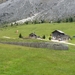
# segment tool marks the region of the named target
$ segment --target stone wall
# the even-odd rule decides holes
[[[34,42],[2,42],[0,43],[6,44],[10,44],[23,46],[29,47],[40,48],[45,48],[53,50],[69,50],[69,49],[68,45],[60,43],[47,42],[40,42],[42,43],[38,42],[40,43]]]

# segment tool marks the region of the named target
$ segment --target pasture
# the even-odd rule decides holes
[[[75,33],[75,23],[51,23],[53,24],[48,23],[44,23],[42,24],[34,24],[24,25],[26,24],[15,26],[7,26],[9,27],[0,28],[0,38],[4,36],[6,36],[14,38],[18,38],[18,35],[20,33],[25,37],[27,37],[30,33],[34,32],[38,35],[40,36],[45,35],[46,35],[46,37],[50,36],[51,32],[55,30],[60,30],[71,36],[74,36],[75,35],[74,31]],[[17,33],[16,35],[16,30],[18,30],[18,34]]]
[[[1,44],[0,45],[0,75],[75,75],[75,46],[69,46],[69,50],[61,50],[63,51],[59,50],[52,50],[41,48],[37,48],[25,47],[13,45]],[[50,23],[46,23],[42,24],[34,24],[26,25],[12,26],[14,27],[9,26],[4,28],[0,28],[0,41],[12,41],[16,42],[14,41],[21,42],[41,42],[39,41],[41,40],[29,39],[19,39],[19,37],[18,37],[20,33],[24,36],[22,37],[27,37],[31,32],[35,32],[37,35],[41,36],[45,35],[46,36],[46,40],[49,41],[48,38],[52,31],[57,29],[63,31],[67,34],[71,36],[71,37],[75,35],[75,23],[56,23],[48,24]],[[74,38],[69,42],[75,43],[75,39]],[[6,36],[11,38],[8,39],[3,37]],[[18,33],[15,33],[16,30],[18,30]],[[40,41],[42,42],[44,42],[44,41]]]
[[[25,47],[10,45],[6,45],[0,44],[0,75],[74,75],[75,73],[75,49],[74,51],[75,47],[70,46],[72,47],[70,47],[71,49],[67,51],[53,50],[46,49],[36,48]]]
[[[21,33],[23,37],[28,37],[30,33],[34,33],[37,34],[37,35],[42,37],[44,34],[46,36],[46,40],[48,40],[50,35],[52,31],[56,30],[60,30],[64,32],[72,37],[75,36],[75,23],[51,23],[53,24],[47,23],[43,23],[45,24],[34,24],[24,25],[26,24],[15,26],[10,26],[2,28],[0,28],[0,39],[4,39],[2,38],[7,37],[11,39],[16,39],[17,41],[19,37],[18,37],[20,33]],[[72,41],[71,39],[71,42],[75,43],[74,37]],[[18,30],[18,33],[15,32]]]

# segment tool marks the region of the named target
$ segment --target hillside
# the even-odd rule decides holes
[[[69,50],[57,50],[41,48],[34,48],[22,46],[11,45],[3,44],[0,43],[0,75],[75,75],[75,46],[70,46],[69,44]],[[43,41],[39,41],[34,39],[22,39],[18,38],[19,34],[21,33],[23,37],[27,37],[31,32],[35,32],[36,34],[41,36],[44,35],[46,36],[46,40],[51,41],[47,39],[49,38],[51,32],[56,29],[61,30],[67,34],[71,36],[72,38],[71,42],[74,43],[75,43],[75,38],[72,37],[73,36],[75,35],[75,23],[44,23],[42,24],[30,24],[26,25],[24,24],[16,26],[17,25],[10,26],[6,26],[2,28],[0,26],[0,42],[2,41],[6,41],[11,42],[9,41],[17,42],[15,41],[20,42],[41,42]],[[14,32],[17,30],[18,30],[18,33]],[[7,38],[8,37],[10,38]]]
[[[5,37],[9,37],[9,39],[7,39],[9,42],[10,41],[13,39],[13,41],[19,41],[18,38],[19,38],[19,34],[21,33],[23,37],[28,37],[30,33],[34,33],[35,31],[35,34],[41,37],[44,35],[46,36],[46,40],[49,41],[50,33],[51,35],[52,31],[56,30],[60,30],[64,32],[66,32],[64,33],[72,37],[72,40],[69,42],[75,43],[75,38],[72,36],[75,36],[75,23],[50,23],[36,24],[30,24],[30,22],[27,26],[27,24],[19,25],[15,25],[11,26],[7,25],[9,26],[6,25],[1,28],[0,26],[0,40],[1,42],[4,38],[6,41],[6,39]],[[19,40],[22,41],[27,41],[25,42],[30,41],[31,42],[35,40],[29,40],[25,39],[23,40]],[[18,30],[18,33],[15,32]]]
[[[75,5],[75,0],[70,1],[72,0],[9,0],[4,3],[0,4],[0,23],[5,22],[11,22],[24,19],[31,18],[28,20],[40,20],[38,21],[43,20],[48,20],[49,21],[61,19],[70,17],[75,15],[75,9],[74,11]]]
[[[0,4],[6,2],[8,0],[0,0]]]

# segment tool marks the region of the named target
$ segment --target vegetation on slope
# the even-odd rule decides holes
[[[42,24],[32,24],[26,25],[26,24],[15,26],[17,25],[11,26],[7,26],[3,28],[0,28],[0,38],[2,41],[2,39],[6,37],[4,36],[10,37],[10,39],[17,40],[19,39],[19,34],[21,33],[24,38],[29,36],[30,33],[34,33],[41,37],[44,35],[45,35],[46,40],[49,40],[50,35],[52,31],[56,30],[60,30],[71,36],[72,38],[71,42],[75,43],[75,38],[72,37],[75,36],[75,32],[74,34],[75,31],[74,26],[75,28],[75,23],[44,23]],[[18,33],[15,32],[18,30]],[[24,39],[23,41],[26,40],[28,39]]]
[[[0,44],[0,75],[75,75],[75,46],[69,46],[69,50],[66,51],[62,50],[63,51],[57,50],[52,50],[40,48],[34,48],[18,46],[10,45]],[[36,24],[26,25],[14,26],[10,27],[12,26],[7,26],[3,28],[0,28],[0,41],[18,41],[16,42],[20,41],[22,42],[27,41],[25,42],[31,41],[36,42],[34,41],[38,42],[37,40],[33,39],[19,39],[19,35],[20,33],[24,36],[22,37],[27,37],[31,32],[35,32],[36,34],[41,36],[43,35],[47,36],[46,37],[47,40],[52,31],[57,29],[60,30],[64,31],[64,32],[72,37],[73,35],[74,37],[75,28],[74,30],[75,23],[56,23],[48,24],[50,23],[45,23],[43,24]],[[71,42],[75,43],[75,39],[73,37],[73,40]],[[11,38],[8,39],[3,37],[6,36]],[[16,30],[18,30],[18,33],[15,33]]]
[[[4,45],[0,44],[0,75],[75,75],[75,61],[74,63],[75,59],[75,47],[70,46],[73,47],[68,51],[62,51],[56,50],[58,51],[46,49],[34,48],[24,47],[18,46],[8,45]]]
[[[0,0],[0,3],[6,2],[8,0]]]

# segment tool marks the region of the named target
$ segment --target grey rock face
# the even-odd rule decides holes
[[[50,20],[48,21],[52,20],[56,20],[59,18],[63,19],[61,18],[66,18],[66,17],[75,15],[75,0],[9,0],[1,4],[0,5],[0,23],[5,22],[13,22],[18,20],[25,19],[29,17],[31,17],[38,13],[38,15],[32,19],[36,20],[34,19],[40,20],[44,20],[42,19],[46,20]]]
[[[9,1],[7,0],[0,0],[0,4],[4,2]]]

